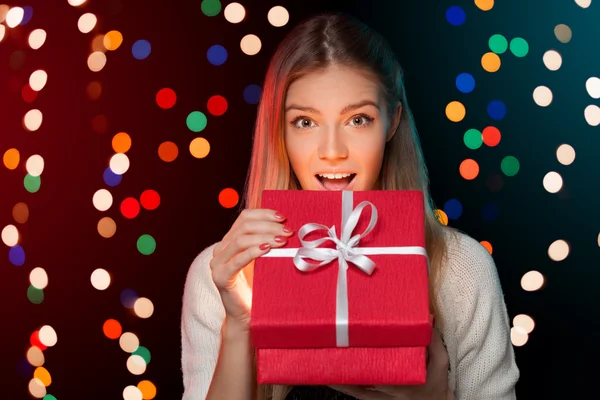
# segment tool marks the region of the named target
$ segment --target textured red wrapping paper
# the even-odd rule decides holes
[[[301,272],[294,266],[292,257],[260,257],[255,261],[251,323],[252,342],[257,349],[258,383],[321,384],[419,384],[425,382],[425,348],[431,340],[431,317],[429,311],[427,260],[423,255],[367,255],[377,266],[370,276],[349,263],[347,274],[348,290],[349,347],[336,348],[336,294],[338,271],[337,259],[311,272]],[[425,246],[423,196],[420,191],[366,191],[353,193],[353,208],[366,199],[377,207],[378,219],[375,228],[358,243],[362,247]],[[342,226],[342,192],[324,191],[263,191],[261,207],[280,211],[287,217],[287,221],[296,231],[284,248],[299,248],[298,230],[306,223],[317,223],[330,227],[335,224],[337,235],[341,238]],[[352,236],[365,230],[371,216],[371,209],[366,207]],[[308,236],[304,240],[313,240],[328,234],[324,229]],[[336,247],[329,242],[322,247]]]

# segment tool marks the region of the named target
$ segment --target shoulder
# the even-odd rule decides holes
[[[498,280],[498,276],[496,266],[491,254],[477,240],[466,234],[457,230],[449,229],[446,233],[446,252],[444,270],[445,281],[454,285],[466,286],[476,290],[476,286],[486,286],[490,284],[496,284]]]

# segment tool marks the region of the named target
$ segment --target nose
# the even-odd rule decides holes
[[[318,151],[318,155],[320,159],[331,160],[344,159],[348,157],[348,148],[344,136],[344,132],[334,128],[330,128],[323,131],[320,140]]]

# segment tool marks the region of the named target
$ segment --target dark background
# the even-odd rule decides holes
[[[499,1],[491,11],[483,12],[470,1],[290,1],[242,1],[247,17],[239,25],[226,22],[222,11],[212,18],[202,14],[200,1],[89,0],[83,7],[71,7],[66,0],[34,1],[12,3],[34,7],[33,17],[27,24],[9,30],[0,44],[0,153],[18,147],[22,161],[16,171],[0,166],[0,227],[17,224],[27,259],[21,268],[10,264],[5,244],[0,259],[0,394],[3,398],[26,399],[33,370],[22,366],[32,332],[49,323],[58,333],[58,344],[44,352],[53,381],[48,391],[60,400],[122,398],[123,388],[148,378],[158,386],[157,398],[173,399],[181,397],[180,332],[181,299],[187,270],[196,254],[225,235],[238,210],[221,207],[218,192],[230,186],[242,194],[257,107],[244,101],[243,90],[249,84],[261,85],[269,58],[280,40],[298,21],[321,10],[343,10],[358,16],[389,39],[405,70],[407,90],[429,167],[433,197],[440,209],[448,199],[457,198],[464,207],[461,217],[449,223],[478,240],[491,241],[511,321],[516,314],[529,314],[537,324],[526,345],[514,348],[521,375],[516,394],[522,399],[565,398],[596,394],[597,293],[600,219],[597,208],[599,128],[587,125],[582,112],[588,104],[600,104],[585,91],[585,80],[598,74],[599,4],[583,10],[572,1]],[[132,376],[126,369],[127,354],[103,335],[102,324],[109,318],[117,319],[126,331],[135,332],[153,356],[143,376]],[[528,56],[518,59],[507,50],[498,73],[486,73],[479,63],[491,34],[525,38],[531,47]],[[111,138],[121,130],[132,136],[131,167],[117,187],[108,188],[101,177],[112,154]],[[86,64],[94,35],[115,29],[124,34],[123,46],[109,53],[104,70],[91,73]],[[161,196],[160,207],[129,220],[120,215],[119,203],[128,196],[138,197],[144,189],[155,189]],[[470,128],[482,129],[491,124],[503,132],[500,145],[471,150],[463,144],[463,133]],[[127,288],[151,299],[156,310],[150,319],[140,319],[121,304],[120,293]],[[26,157],[40,153],[46,161],[39,192],[29,193],[23,187]],[[48,71],[48,83],[31,105],[22,100],[20,91],[33,71],[40,68]],[[27,300],[30,270],[42,266],[50,277],[41,305]],[[543,272],[547,284],[537,292],[525,292],[520,285],[521,277],[531,269]],[[572,250],[566,261],[554,262],[547,256],[548,245],[559,238],[568,241]],[[290,22],[280,29],[269,25],[266,16],[269,8],[280,4],[290,11]],[[20,121],[30,108],[40,108],[45,119],[37,132],[25,132]],[[460,124],[448,121],[444,109],[452,99],[465,103],[468,115]],[[474,181],[463,180],[457,169],[464,158],[476,158],[482,170]],[[204,136],[212,145],[208,158],[196,159],[187,151],[191,139]],[[226,97],[230,108],[219,118],[208,114],[205,102],[216,93]],[[160,160],[156,152],[159,144],[169,139],[179,145],[179,156],[172,164]],[[90,274],[97,268],[106,268],[112,275],[112,285],[103,292],[90,285]],[[184,120],[195,109],[208,115],[208,127],[200,133],[190,132]],[[249,32],[261,38],[263,49],[255,56],[244,55],[238,43]],[[166,86],[178,93],[176,106],[166,111],[156,106],[155,94]],[[92,195],[100,188],[110,189],[114,204],[106,213],[93,208]],[[548,171],[558,171],[566,183],[558,194],[549,194],[541,183]],[[531,94],[539,84],[552,88],[555,101],[547,108],[538,107]],[[476,91],[466,95],[456,90],[455,79],[460,72],[470,72],[476,79]],[[556,162],[556,148],[563,143],[571,144],[578,154],[574,163],[567,167]],[[207,61],[206,50],[215,43],[226,47],[229,55],[224,65],[214,66]],[[485,110],[492,99],[504,100],[509,112],[502,121],[492,121]],[[117,221],[117,235],[106,240],[97,233],[97,222],[105,215]],[[460,5],[468,15],[465,25],[451,26],[444,16],[449,5]],[[148,257],[137,252],[136,239],[147,232],[157,240],[157,250]],[[77,20],[85,11],[96,13],[99,22],[89,35],[77,31]],[[148,39],[153,50],[147,60],[134,60],[130,48],[137,39]],[[44,28],[49,35],[42,49],[34,51],[27,46],[27,37],[34,28]],[[503,176],[499,164],[506,155],[516,156],[522,168],[515,177]],[[564,57],[560,71],[546,70],[541,55],[554,48]],[[14,222],[11,209],[18,201],[28,203],[31,218],[24,225]],[[568,24],[574,32],[570,43],[560,43],[552,32],[558,23]],[[102,82],[101,99],[90,101],[85,88],[92,79]],[[489,203],[499,206],[499,218],[489,222],[481,212]],[[102,133],[92,127],[92,120],[101,114],[109,122]],[[18,50],[25,59],[20,67],[9,60]],[[499,191],[489,185],[490,178],[503,180]]]

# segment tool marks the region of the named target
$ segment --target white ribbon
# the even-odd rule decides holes
[[[353,209],[353,191],[342,191],[342,235],[340,240],[337,236],[335,226],[329,227],[321,224],[311,223],[304,224],[298,232],[301,248],[286,248],[272,249],[261,257],[293,257],[294,264],[299,271],[309,272],[319,268],[337,259],[339,264],[338,272],[336,298],[336,341],[337,347],[349,347],[348,320],[348,298],[347,279],[348,261],[370,276],[377,265],[365,255],[422,255],[426,257],[429,271],[429,264],[425,247],[418,246],[386,247],[357,247],[361,239],[371,232],[377,222],[378,217],[377,210],[374,204],[368,201],[363,201]],[[371,206],[372,210],[370,222],[363,233],[350,237],[354,230],[365,207]],[[303,240],[307,235],[317,230],[327,230],[328,236],[312,241]],[[336,249],[317,247],[328,240],[336,243]],[[322,262],[318,264],[305,262],[302,258],[306,258]]]

